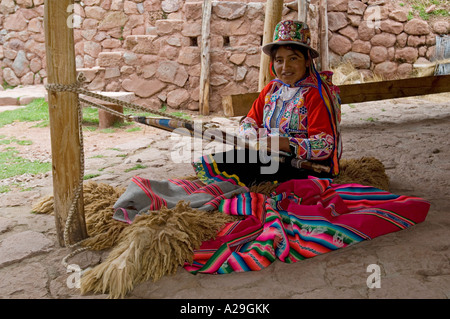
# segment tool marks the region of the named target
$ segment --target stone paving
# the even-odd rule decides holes
[[[342,298],[376,299],[381,298],[446,299],[450,297],[450,186],[450,142],[448,138],[450,111],[449,94],[443,97],[413,98],[343,106],[342,126],[345,157],[376,156],[384,163],[391,182],[391,192],[399,194],[419,196],[432,202],[431,209],[425,222],[404,231],[393,233],[340,250],[294,264],[287,264],[277,261],[263,271],[222,275],[191,275],[182,268],[173,276],[167,276],[156,282],[146,282],[137,286],[126,298],[247,298],[256,299],[273,298],[277,299]],[[0,298],[106,298],[107,294],[81,296],[74,285],[77,273],[63,267],[60,260],[71,251],[57,244],[54,216],[30,214],[32,201],[52,192],[51,173],[36,179],[29,180],[30,190],[0,194]],[[90,150],[86,165],[86,173],[97,171],[101,167],[108,167],[94,180],[117,186],[126,186],[135,172],[123,173],[124,169],[138,163],[145,163],[148,167],[139,174],[155,179],[192,175],[190,164],[171,164],[168,153],[171,147],[168,132],[148,129],[145,134],[138,135],[133,140],[117,138],[116,150],[95,148],[87,135],[86,147]],[[69,262],[82,268],[95,265],[107,256],[107,252],[88,252],[75,256]],[[372,272],[370,264],[380,270],[380,288],[369,288],[367,282]],[[15,90],[0,92],[0,104],[5,95],[16,100],[24,91],[32,92],[30,87],[19,93]],[[225,125],[235,125],[235,120],[217,117],[213,119]],[[0,106],[0,111],[21,106],[17,103],[11,106]]]

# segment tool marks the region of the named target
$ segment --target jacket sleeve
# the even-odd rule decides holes
[[[327,160],[332,154],[334,147],[335,140],[327,108],[320,95],[319,90],[311,87],[305,95],[305,105],[307,109],[307,124],[308,138],[303,138],[289,137],[289,141],[292,153],[298,158],[308,160]]]
[[[270,90],[273,84],[269,83],[270,84],[266,85],[260,93],[257,99],[254,101],[250,110],[246,117],[240,122],[239,134],[245,137],[251,137],[255,138],[258,137],[258,129],[263,127],[263,118],[264,106],[266,102],[267,97],[266,96]]]

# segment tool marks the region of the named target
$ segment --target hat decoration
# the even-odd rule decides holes
[[[303,22],[294,20],[285,20],[280,22],[276,25],[273,38],[273,42],[264,45],[262,49],[264,53],[270,55],[270,52],[273,46],[285,45],[294,44],[302,46],[310,50],[311,58],[315,58],[319,56],[319,54],[316,50],[311,47],[311,35],[310,30],[307,24]]]

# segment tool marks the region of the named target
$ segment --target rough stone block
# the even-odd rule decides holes
[[[0,268],[8,265],[36,255],[48,252],[53,245],[53,242],[44,235],[40,233],[32,231],[24,231],[24,232],[13,234],[5,238],[0,244]]]

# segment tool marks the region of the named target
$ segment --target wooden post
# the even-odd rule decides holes
[[[327,0],[320,0],[319,3],[319,29],[318,27],[320,41],[319,45],[320,49],[320,67],[321,71],[329,70],[329,64],[328,33],[328,25],[327,4]]]
[[[210,83],[210,54],[209,50],[210,46],[210,21],[212,6],[212,0],[203,0],[202,10],[203,14],[202,19],[202,34],[201,57],[201,73],[200,78],[199,101],[199,110],[202,115],[209,115],[209,105]]]
[[[309,0],[297,0],[298,2],[298,20],[302,22],[307,22],[307,18],[308,6]]]
[[[280,22],[282,17],[283,4],[283,0],[267,0],[266,4],[265,13],[265,17],[263,39],[263,45],[272,42],[274,29],[278,22]],[[260,66],[259,77],[259,91],[261,91],[267,83],[269,83],[272,79],[269,68],[270,62],[270,57],[262,52],[261,54]]]
[[[431,76],[376,82],[370,82],[359,84],[348,84],[339,86],[341,102],[342,104],[359,103],[373,101],[379,101],[387,99],[393,99],[450,92],[450,75],[442,75],[438,76]],[[259,92],[248,93],[224,96],[222,100],[225,116],[233,117],[246,115],[250,109],[254,100],[258,97]]]
[[[74,93],[49,91],[48,97],[51,141],[55,223],[60,246],[65,246],[64,237],[64,230],[70,207],[76,189],[79,184],[79,175],[82,169],[80,159],[81,149],[79,139],[79,125],[77,108],[78,96]],[[68,24],[73,13],[74,0],[45,0],[44,7],[44,17],[48,84],[72,84],[76,82],[76,74],[73,29]],[[69,235],[69,240],[74,243],[87,237],[86,226],[84,216],[83,197],[81,193]]]

